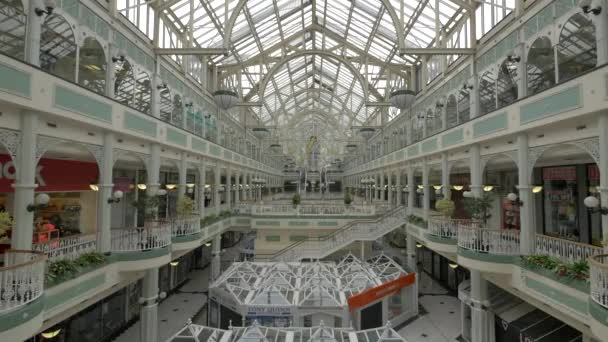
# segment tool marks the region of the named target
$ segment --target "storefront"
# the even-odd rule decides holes
[[[434,279],[441,283],[446,288],[453,291],[457,291],[460,283],[470,277],[468,270],[444,257],[421,245],[416,250],[416,256],[419,265],[419,269],[425,272]]]

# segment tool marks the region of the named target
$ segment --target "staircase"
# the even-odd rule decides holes
[[[294,243],[273,254],[261,255],[263,254],[256,255],[256,261],[298,261],[304,259],[319,259],[324,258],[356,241],[374,241],[404,224],[406,216],[406,211],[404,207],[400,206],[386,212],[379,218],[375,220],[356,220],[329,235],[316,238],[311,238]]]

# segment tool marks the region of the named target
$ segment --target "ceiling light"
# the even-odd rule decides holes
[[[486,187],[485,185],[483,189],[485,192],[489,192],[493,190],[494,188],[494,186],[490,185],[486,185]]]
[[[462,185],[453,185],[452,188],[453,190],[460,191],[464,188]]]
[[[89,187],[92,191],[99,191],[99,188],[97,184],[90,184]]]
[[[171,190],[175,189],[177,185],[175,184],[167,184],[165,185],[166,189]]]
[[[532,192],[534,193],[538,193],[542,191],[543,187],[541,186],[533,186],[532,188]]]
[[[172,261],[168,264],[171,264],[169,265],[173,267],[178,266],[179,262],[180,261],[175,260],[177,261]]]
[[[449,267],[453,269],[456,269],[458,266],[458,264],[454,263],[449,263]]]
[[[433,188],[436,190],[441,190],[442,186],[440,185],[433,185]]]
[[[222,109],[227,110],[235,106],[239,100],[236,92],[229,90],[218,90],[213,93],[213,97],[216,105]]]
[[[46,338],[44,339],[49,339],[53,338],[57,336],[61,333],[62,329],[60,327],[59,329],[46,331],[46,332],[41,333],[42,337]]]
[[[140,183],[141,184],[137,184],[137,188],[140,190],[146,190],[147,186],[146,184]]]

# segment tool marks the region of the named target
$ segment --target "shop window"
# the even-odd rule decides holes
[[[547,37],[540,37],[534,41],[528,53],[527,60],[527,95],[533,95],[542,91],[554,85],[555,83],[555,70],[554,51],[549,38]]]
[[[87,37],[84,41],[84,45],[80,48],[79,57],[79,68],[78,83],[91,90],[100,94],[105,94],[106,78],[106,57],[103,49],[100,43],[95,39],[91,37]]]
[[[493,111],[496,109],[496,86],[494,77],[491,72],[484,73],[479,82],[480,111],[480,114],[483,115]]]
[[[12,57],[23,60],[24,58],[26,24],[26,17],[21,0],[4,0],[0,2],[0,21],[1,25],[0,36],[0,52]]]
[[[114,92],[116,100],[123,104],[128,106],[132,106],[133,102],[135,85],[135,81],[133,73],[133,69],[131,65],[128,60],[124,59],[123,61],[119,60],[115,62],[114,70]]]
[[[173,105],[171,117],[171,122],[175,125],[181,127],[183,123],[183,104],[181,96],[176,94],[173,98]]]
[[[586,15],[581,13],[576,13],[565,23],[560,34],[559,43],[557,47],[559,81],[563,82],[595,67],[597,63],[596,30],[594,25]]]
[[[46,16],[41,28],[40,55],[40,68],[66,80],[74,82],[76,67],[76,57],[77,47],[72,29],[68,21],[63,17],[56,14]]]
[[[470,117],[470,93],[468,89],[462,89],[459,94],[458,103],[458,123],[462,123],[468,121]]]
[[[450,128],[455,126],[459,124],[458,119],[458,114],[456,97],[454,95],[450,95],[447,100],[446,105],[446,118],[447,128]]]
[[[499,108],[510,104],[516,101],[518,97],[517,80],[517,70],[518,64],[517,62],[506,59],[501,65],[499,70],[497,82],[497,94],[498,106]]]
[[[168,122],[170,122],[173,109],[173,104],[170,91],[169,90],[169,89],[164,88],[160,93],[160,114],[161,120]]]
[[[580,235],[578,217],[577,213],[578,207],[577,174],[575,166],[566,166],[562,167],[548,167],[542,169],[543,193],[544,230],[546,235],[577,241],[580,241]]]
[[[139,111],[143,113],[150,114],[151,110],[150,103],[151,105],[151,82],[150,78],[147,73],[142,71],[138,73],[136,80],[135,87],[135,94],[133,103],[133,107]]]

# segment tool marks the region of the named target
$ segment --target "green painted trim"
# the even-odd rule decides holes
[[[338,222],[334,221],[321,221],[317,222],[317,225],[323,227],[332,226],[338,226]]]
[[[194,241],[202,238],[202,232],[198,232],[193,234],[181,236],[172,237],[171,239],[172,243],[177,243]]]
[[[186,134],[184,134],[174,129],[167,127],[166,131],[166,135],[167,141],[181,146],[187,146],[187,138]]]
[[[214,155],[219,157],[221,153],[221,148],[219,146],[210,144],[209,147],[209,152]]]
[[[237,219],[236,222],[238,224],[249,224],[251,223],[251,219]]]
[[[560,276],[556,274],[551,270],[539,267],[534,267],[521,262],[520,258],[519,263],[521,268],[533,273],[537,274],[550,279],[554,281],[558,282],[566,286],[571,287],[575,289],[584,293],[589,293],[590,289],[589,283],[584,280],[578,280],[572,279],[568,277]]]
[[[503,264],[507,264],[516,263],[519,256],[499,255],[495,254],[483,253],[475,252],[458,246],[458,255],[466,258],[473,259],[485,262],[499,263]]]
[[[280,242],[280,240],[281,240],[279,235],[267,235],[265,238],[266,241],[269,242]]]
[[[451,132],[445,134],[441,137],[441,141],[442,147],[446,147],[454,145],[460,143],[464,141],[464,131],[462,127]]]
[[[11,94],[20,96],[28,98],[31,98],[31,74],[27,72],[22,71],[10,66],[0,63],[0,90]]]
[[[508,117],[506,112],[501,113],[485,119],[474,122],[473,127],[473,135],[475,138],[503,130],[507,129],[508,123]]]
[[[54,107],[66,110],[98,120],[112,123],[112,107],[110,104],[99,101],[84,95],[80,94],[61,86],[55,85],[54,92]]]
[[[146,119],[140,116],[130,112],[126,111],[124,113],[123,124],[124,128],[133,131],[137,132],[153,137],[157,137],[157,126],[156,122]]]
[[[581,107],[582,99],[582,93],[580,85],[577,85],[530,103],[520,106],[520,121],[522,124],[534,121],[545,117],[554,115]]]
[[[225,159],[230,160],[232,160],[232,156],[233,156],[232,152],[231,152],[228,150],[224,149],[223,151],[223,155]]]
[[[44,293],[42,296],[30,303],[6,314],[0,315],[0,332],[9,330],[22,324],[23,324],[41,313],[44,307],[45,299]]]
[[[436,243],[450,245],[456,245],[457,243],[457,239],[445,238],[437,236],[427,233],[425,233],[425,238],[430,241]]]
[[[112,259],[119,262],[122,261],[132,261],[150,259],[160,257],[169,254],[169,247],[162,248],[158,248],[145,251],[123,252],[113,252],[110,257]]]
[[[579,299],[573,296],[568,293],[550,286],[545,283],[529,277],[524,277],[524,283],[528,288],[545,296],[551,299],[556,302],[563,304],[583,314],[587,315],[587,302]]]
[[[608,326],[608,309],[602,306],[593,300],[594,299],[589,298],[588,303],[588,311],[591,316],[597,321],[603,324],[604,325]]]
[[[204,141],[200,139],[192,137],[191,142],[192,148],[200,152],[207,152],[207,142]]]
[[[297,242],[307,240],[308,238],[307,236],[297,235],[290,235],[289,238],[290,241],[293,242]]]
[[[266,226],[280,226],[280,222],[276,221],[254,221],[254,223],[253,224],[257,226],[261,225]]]
[[[416,145],[408,147],[407,149],[407,153],[408,157],[412,157],[418,155],[419,153],[419,144],[416,144]]]
[[[82,276],[88,273],[104,267],[108,265],[111,261],[107,260],[103,264],[90,266],[83,269],[79,269],[79,271],[73,274],[60,278],[55,279],[53,282],[49,282],[45,283],[45,287],[47,290],[56,286],[72,280]]]
[[[308,226],[309,224],[309,222],[305,221],[288,221],[288,225],[291,226]]]
[[[437,150],[438,146],[437,141],[437,137],[430,139],[423,142],[422,141],[421,148],[423,153],[428,153]]]
[[[45,299],[45,310],[47,310],[64,303],[83,294],[84,293],[91,290],[104,284],[106,280],[106,276],[105,272],[104,272],[85,280],[79,279],[77,283],[73,286],[68,287],[62,291],[51,295],[47,295]]]

